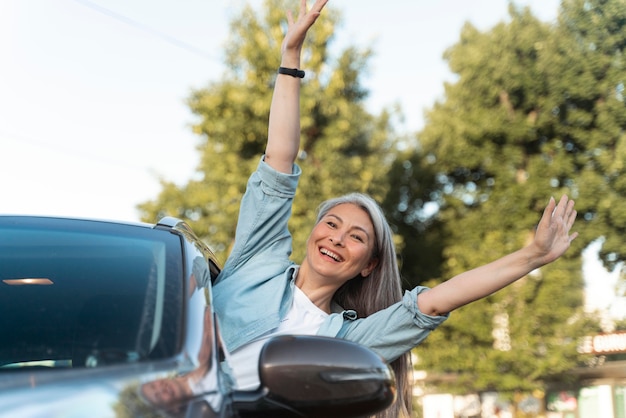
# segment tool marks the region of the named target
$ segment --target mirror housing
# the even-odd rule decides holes
[[[259,370],[261,385],[259,390],[246,396],[235,396],[234,407],[246,417],[246,410],[258,417],[260,411],[266,411],[267,416],[278,417],[327,417],[331,416],[352,417],[368,416],[385,409],[394,402],[396,395],[395,378],[392,370],[382,358],[366,347],[341,339],[313,336],[279,336],[271,339],[266,343],[260,355]]]

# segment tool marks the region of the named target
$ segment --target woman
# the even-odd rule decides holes
[[[288,29],[282,45],[282,55],[271,104],[266,151],[257,168],[250,178],[241,205],[234,248],[214,286],[214,303],[236,384],[241,390],[258,387],[257,361],[261,348],[267,339],[277,334],[314,334],[347,339],[370,347],[394,366],[399,386],[399,400],[386,416],[407,415],[410,397],[406,383],[408,352],[448,317],[451,311],[503,288],[537,268],[555,260],[565,252],[577,234],[568,234],[576,216],[573,203],[565,195],[558,204],[551,198],[539,223],[534,241],[526,247],[491,263],[459,275],[431,289],[418,287],[402,295],[399,273],[390,229],[378,205],[368,196],[353,194],[328,201],[320,207],[318,219],[306,243],[306,257],[299,266],[289,260],[293,243],[287,225],[301,170],[295,163],[300,143],[299,98],[301,73],[299,69],[301,51],[307,31],[315,22],[328,0],[316,0],[308,12],[306,0],[302,0],[296,21],[288,12]]]

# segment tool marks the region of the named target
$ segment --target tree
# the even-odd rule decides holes
[[[436,179],[437,174],[436,167],[427,163],[427,157],[422,154],[421,150],[414,145],[399,153],[388,174],[387,191],[382,205],[396,237],[401,272],[405,287],[412,288],[425,282],[430,278],[441,277],[441,266],[444,260],[443,251],[448,238],[442,220],[434,215],[436,210],[434,202],[440,192]]]
[[[231,24],[231,37],[226,47],[227,70],[222,80],[211,83],[208,87],[194,91],[187,103],[201,121],[192,129],[203,138],[198,147],[202,157],[195,178],[182,187],[163,181],[163,189],[157,199],[140,205],[143,219],[153,220],[164,215],[173,215],[188,221],[194,229],[224,260],[234,235],[239,202],[244,191],[247,178],[258,163],[266,142],[268,114],[284,30],[286,1],[266,0],[263,15],[247,6]],[[349,46],[333,57],[332,50],[333,32],[341,17],[337,11],[328,11],[312,29],[307,37],[302,66],[307,71],[301,89],[301,113],[302,149],[298,162],[303,171],[290,225],[295,243],[294,260],[299,262],[304,255],[304,243],[313,224],[316,207],[324,200],[351,191],[366,192],[379,199],[384,195],[386,174],[393,159],[395,138],[391,123],[394,113],[385,111],[376,116],[367,113],[363,104],[367,94],[360,81],[372,51]],[[287,2],[292,8],[298,5],[294,2]]]
[[[583,233],[565,257],[489,297],[460,309],[417,350],[420,360],[419,366],[431,371],[459,374],[454,386],[461,390],[530,390],[540,387],[543,377],[573,368],[581,359],[576,350],[578,336],[583,336],[589,324],[583,313],[583,285],[580,253],[592,237],[591,219],[599,208],[586,189],[590,177],[601,184],[601,170],[590,170],[584,153],[589,139],[597,135],[590,127],[574,130],[568,124],[574,115],[564,115],[557,110],[563,106],[564,88],[581,90],[576,80],[564,81],[563,72],[575,71],[569,61],[580,57],[580,49],[563,48],[573,39],[562,40],[563,28],[539,22],[528,9],[520,10],[510,5],[510,21],[483,33],[468,24],[463,28],[459,42],[446,52],[446,59],[459,80],[446,86],[446,97],[428,113],[425,128],[419,135],[420,147],[419,159],[439,185],[430,193],[439,208],[436,217],[443,229],[441,276],[426,283],[433,285],[446,278],[498,258],[523,246],[531,239],[536,224],[550,196],[558,198],[565,192],[576,199],[583,215],[575,228]],[[594,104],[599,99],[580,93]],[[562,15],[572,6],[564,3]]]
[[[578,205],[586,222],[582,226],[585,242],[601,237],[605,239],[599,256],[610,270],[626,259],[626,243],[623,238],[626,228],[626,208],[623,197],[626,193],[626,135],[626,107],[624,101],[624,83],[626,79],[626,65],[624,53],[626,46],[626,10],[622,1],[615,0],[563,0],[557,31],[551,39],[551,48],[555,50],[556,61],[552,63],[545,62],[545,72],[550,85],[551,95],[546,104],[551,112],[552,134],[561,140],[561,153],[567,153],[572,156],[572,167],[577,173],[576,183]]]

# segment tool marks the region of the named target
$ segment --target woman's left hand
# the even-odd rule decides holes
[[[541,255],[542,259],[542,264],[547,264],[557,259],[569,248],[571,241],[575,239],[579,234],[575,232],[570,235],[570,231],[576,219],[577,212],[574,208],[574,201],[569,199],[567,195],[563,195],[557,205],[554,198],[551,198],[547,206],[544,211],[536,231],[533,243]]]

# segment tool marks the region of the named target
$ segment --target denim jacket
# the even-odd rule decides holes
[[[292,238],[287,226],[297,185],[302,170],[295,164],[291,174],[279,173],[261,160],[257,169],[249,179],[246,192],[242,199],[233,250],[216,280],[213,289],[213,301],[220,325],[221,334],[227,349],[233,351],[277,327],[291,306],[295,284],[294,279],[298,266],[289,260],[292,249]],[[429,288],[419,286],[405,293],[401,301],[365,318],[358,318],[355,311],[340,309],[329,316],[318,331],[318,335],[341,338],[362,344],[372,349],[388,361],[392,361],[424,340],[433,329],[446,320],[448,316],[429,316],[420,312],[417,305],[417,295]]]

